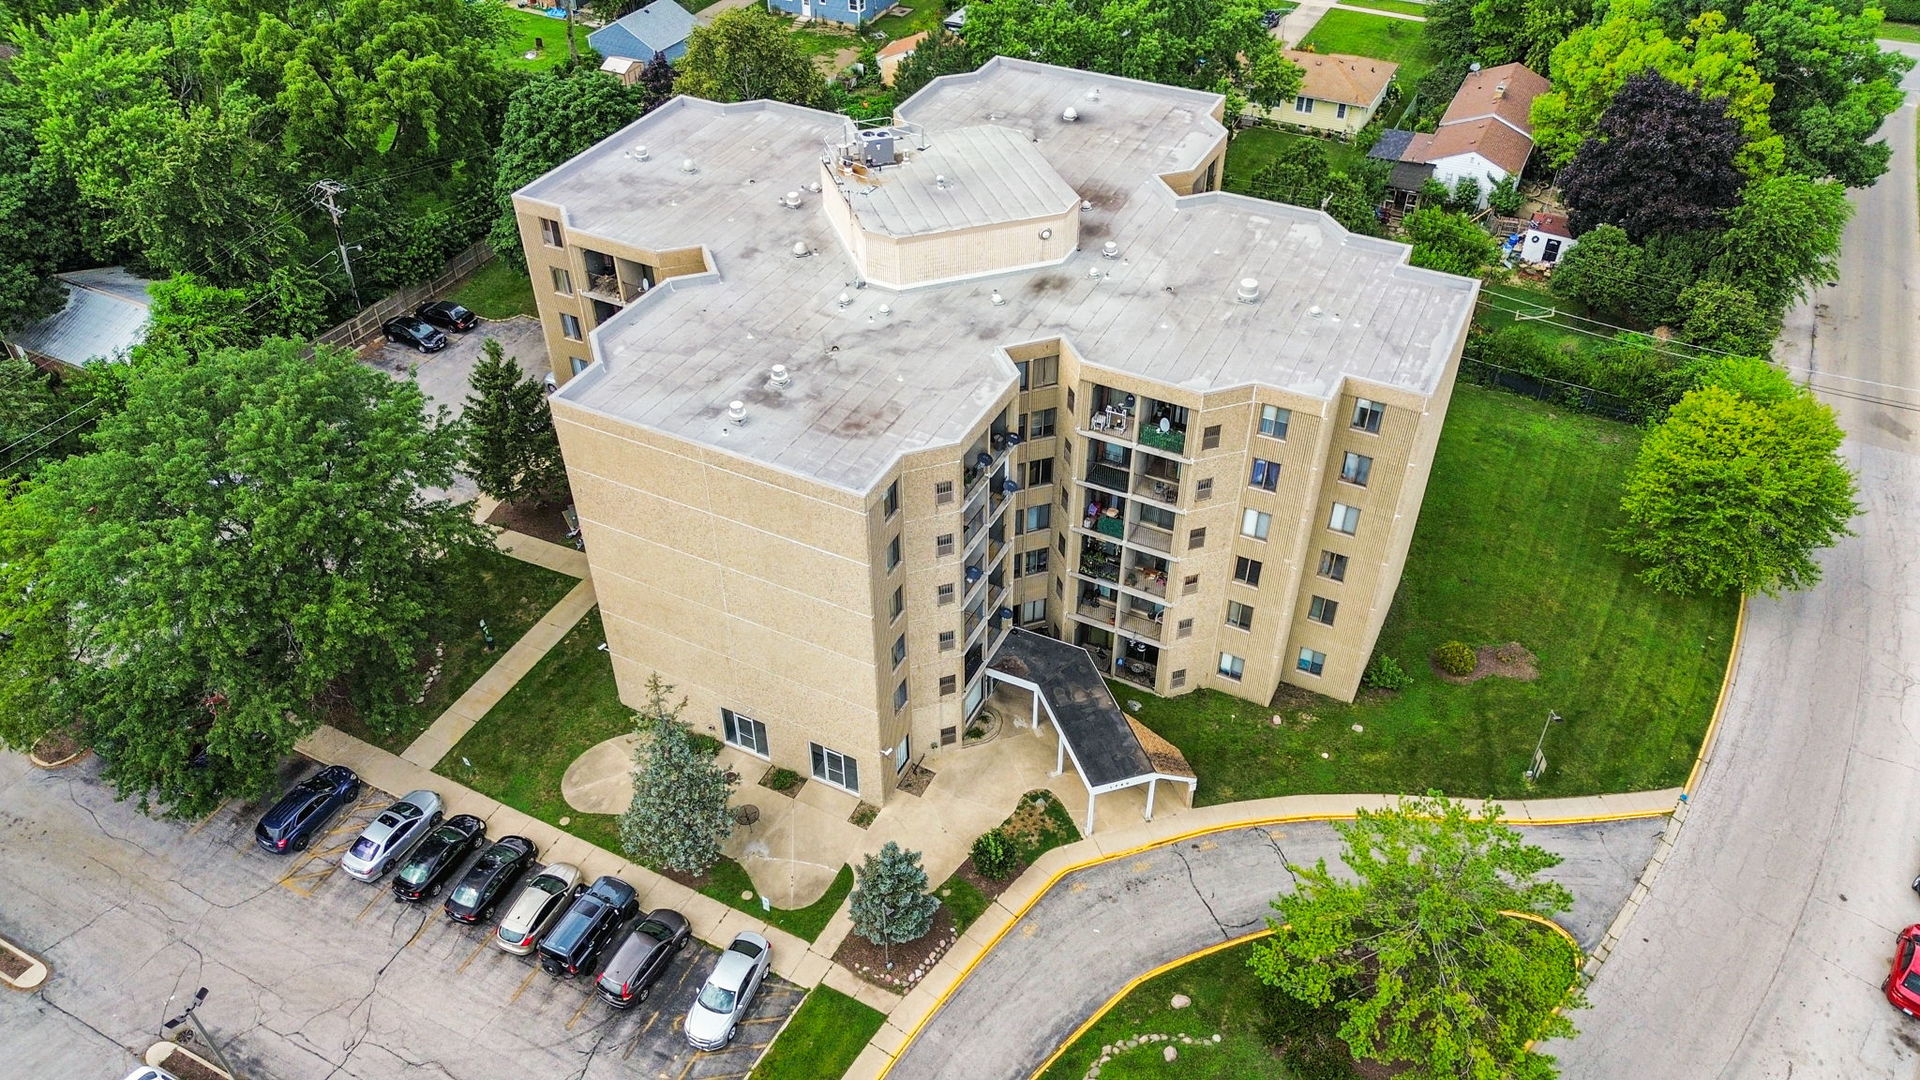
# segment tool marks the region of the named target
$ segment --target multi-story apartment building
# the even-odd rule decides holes
[[[689,697],[689,718],[736,745],[879,803],[906,762],[956,737],[990,690],[996,657],[1019,627],[1084,647],[1106,675],[1167,695],[1207,686],[1262,702],[1284,681],[1350,699],[1393,597],[1425,486],[1478,283],[1409,266],[1406,246],[1349,234],[1321,212],[1218,192],[1227,139],[1219,96],[1001,58],[972,74],[939,79],[906,103],[888,128],[857,128],[839,116],[775,103],[671,102],[517,193],[516,210],[560,389],[551,397],[623,698],[635,704],[655,671]]]

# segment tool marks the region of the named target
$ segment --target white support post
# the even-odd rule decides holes
[[[1031,692],[1031,723],[1037,735],[1040,734],[1039,718],[1040,714],[1040,691],[1036,689]]]
[[[1065,751],[1064,735],[1056,719],[1054,723],[1056,738],[1056,765],[1050,776],[1057,777],[1064,771]]]
[[[1090,837],[1094,834],[1095,812],[1095,802],[1097,797],[1094,791],[1089,787],[1088,792],[1088,799],[1086,825],[1085,834]]]
[[[1187,805],[1189,809],[1193,808],[1197,787],[1197,778],[1187,781]]]
[[[1146,821],[1152,821],[1157,787],[1157,777],[1149,779],[1148,792],[1145,811],[1143,816]]]

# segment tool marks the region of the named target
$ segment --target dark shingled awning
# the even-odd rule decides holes
[[[1096,789],[1159,772],[1103,680],[1098,666],[1085,649],[1021,629],[1014,629],[1000,647],[989,669],[1038,686],[1050,711],[1066,741],[1088,787]]]

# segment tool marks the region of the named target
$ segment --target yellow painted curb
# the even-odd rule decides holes
[[[1729,652],[1722,684],[1710,722],[1683,789],[1685,798],[1691,797],[1709,757],[1724,711],[1743,642],[1748,610],[1748,598],[1741,595],[1734,636]]]

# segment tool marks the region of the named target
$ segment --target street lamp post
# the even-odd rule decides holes
[[[1549,729],[1553,724],[1563,722],[1564,718],[1555,711],[1550,711],[1547,720],[1544,724],[1528,767],[1523,774],[1524,781],[1530,785],[1535,784],[1546,769],[1546,761],[1544,754],[1544,740]]]
[[[241,1076],[232,1066],[217,1043],[197,1017],[196,1010],[208,997],[208,988],[200,987],[182,1014],[165,1022],[163,1030],[170,1032],[184,1023],[191,1023],[201,1040],[210,1048],[225,1072],[236,1080],[242,1080]]]

